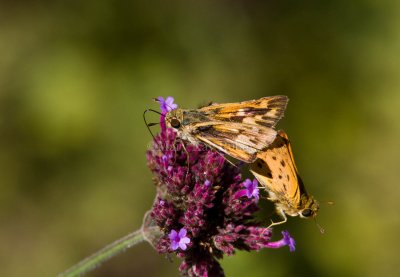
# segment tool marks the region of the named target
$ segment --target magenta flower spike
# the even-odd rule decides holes
[[[173,129],[161,127],[161,132],[156,136],[152,147],[147,153],[148,165],[153,174],[153,178],[157,187],[157,197],[150,214],[152,219],[162,232],[161,236],[155,244],[156,251],[163,254],[174,253],[183,260],[179,268],[183,276],[224,276],[224,272],[218,261],[224,255],[233,255],[236,250],[257,251],[264,248],[276,248],[289,245],[291,251],[294,250],[294,241],[287,232],[283,239],[277,242],[271,242],[272,229],[263,227],[255,220],[254,215],[258,208],[259,193],[257,180],[242,180],[240,169],[227,162],[219,152],[205,148],[200,145],[196,146],[181,140]],[[158,98],[163,116],[168,110],[177,108],[172,97],[163,98]],[[164,121],[164,116],[159,120]]]

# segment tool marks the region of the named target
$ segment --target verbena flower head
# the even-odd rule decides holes
[[[240,169],[227,162],[220,152],[208,149],[201,145],[196,146],[180,140],[173,129],[166,128],[165,124],[161,124],[161,132],[155,138],[152,148],[147,153],[148,165],[154,175],[153,179],[157,187],[157,197],[151,212],[151,217],[163,233],[154,247],[162,254],[174,253],[183,260],[179,268],[183,276],[225,276],[218,261],[224,254],[233,255],[237,249],[250,251],[265,248],[276,248],[288,245],[294,251],[294,241],[287,232],[283,234],[284,238],[277,242],[271,242],[272,229],[263,227],[254,219],[254,214],[258,209],[257,203],[259,198],[258,183],[249,179],[242,180]],[[176,108],[172,96],[165,99],[158,97],[162,111],[161,122],[169,108]]]

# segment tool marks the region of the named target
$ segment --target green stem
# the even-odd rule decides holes
[[[58,277],[67,277],[80,276],[95,268],[104,262],[108,260],[117,254],[124,251],[129,248],[137,244],[146,240],[145,234],[141,228],[116,241],[110,244],[99,251],[86,258],[77,264],[73,266],[64,272],[58,275]]]

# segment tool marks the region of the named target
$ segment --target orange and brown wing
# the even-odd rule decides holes
[[[215,104],[202,108],[199,110],[214,120],[216,120],[242,123],[256,125],[260,125],[273,128],[276,124],[283,116],[287,105],[288,97],[279,95],[277,96],[264,97],[259,99],[235,103]]]
[[[256,161],[250,165],[250,169],[262,186],[263,185],[269,191],[276,195],[279,201],[285,200],[284,201],[294,207],[298,207],[301,199],[301,191],[297,169],[294,160],[289,140],[285,132],[279,131],[275,141],[270,146],[270,147],[263,151],[258,153]]]
[[[267,148],[274,140],[276,136],[276,132],[274,129],[262,126],[256,126],[248,124],[232,122],[223,122],[219,121],[217,122],[205,122],[194,124],[194,129],[198,131],[195,134],[195,138],[235,158],[248,163],[254,162],[256,158],[257,153],[263,149]]]
[[[236,159],[243,161],[247,163],[253,162],[256,158],[257,151],[253,149],[245,147],[238,147],[234,144],[232,143],[228,143],[225,141],[220,139],[214,138],[199,137],[199,140],[216,149]]]

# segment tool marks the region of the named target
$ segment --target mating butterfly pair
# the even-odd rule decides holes
[[[287,134],[283,131],[278,132],[274,129],[276,124],[283,116],[288,100],[287,96],[272,96],[259,99],[235,103],[214,104],[198,109],[172,109],[165,116],[166,126],[175,129],[179,137],[194,144],[203,143],[241,161],[250,164],[250,170],[269,194],[269,199],[275,203],[276,209],[283,220],[272,224],[270,226],[287,222],[286,214],[292,216],[299,216],[303,218],[315,217],[319,207],[318,203],[306,190],[296,168],[290,143]]]

